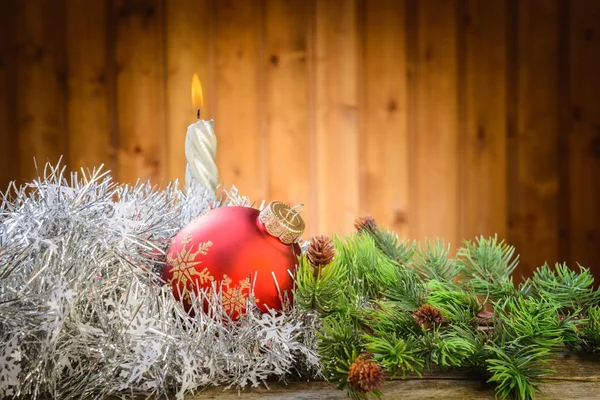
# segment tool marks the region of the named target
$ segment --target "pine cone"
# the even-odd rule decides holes
[[[426,329],[431,329],[437,326],[440,326],[443,322],[443,318],[441,312],[432,306],[427,304],[425,304],[413,313],[413,317],[416,323]]]
[[[371,234],[376,235],[378,230],[377,224],[374,218],[370,215],[364,215],[355,219],[354,225],[355,229],[359,232],[367,232]]]
[[[357,391],[363,393],[367,393],[378,388],[384,379],[384,375],[380,366],[373,360],[369,354],[363,354],[356,359],[349,369],[348,378],[349,385]]]
[[[327,265],[334,259],[335,253],[335,249],[332,240],[328,236],[322,235],[311,238],[307,251],[307,257],[315,272],[315,275],[318,274],[319,269]]]

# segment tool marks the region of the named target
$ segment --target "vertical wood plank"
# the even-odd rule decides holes
[[[518,48],[516,53],[517,61],[514,65],[516,72],[516,133],[510,137],[509,150],[514,153],[511,157],[515,164],[511,169],[507,191],[512,192],[509,206],[509,242],[514,245],[521,257],[519,272],[526,276],[531,275],[532,271],[547,261],[552,266],[557,260],[558,231],[557,214],[558,168],[559,162],[557,145],[558,141],[558,76],[557,72],[558,48],[558,9],[556,0],[532,0],[525,2],[516,2],[517,14]]]
[[[19,167],[19,178],[29,180],[37,176],[33,160],[35,158],[40,171],[48,160],[55,165],[62,155],[66,156],[67,144],[66,103],[66,89],[65,22],[65,3],[61,0],[33,0],[26,2],[18,2],[16,11],[17,41],[18,48],[16,81],[17,89],[17,128],[15,133],[18,137]],[[63,163],[68,164],[68,159],[63,157]]]
[[[570,186],[560,190],[568,190],[570,195],[571,235],[570,240],[571,266],[575,267],[575,261],[593,270],[598,277],[600,273],[600,103],[597,98],[600,90],[600,3],[593,0],[580,0],[570,2],[570,61],[569,65],[571,86],[570,97],[572,105],[572,128],[568,141],[569,150]]]
[[[264,63],[267,73],[267,102],[266,106],[268,146],[269,199],[283,201],[293,205],[303,203],[309,207],[302,215],[308,219],[307,214],[316,212],[316,205],[307,204],[309,200],[309,167],[308,108],[307,30],[310,9],[308,2],[292,2],[285,0],[274,0],[267,3],[265,21],[266,29]],[[316,234],[312,226],[307,226],[307,235]]]
[[[68,142],[69,169],[74,170],[81,168],[94,168],[104,164],[107,170],[113,166],[114,149],[110,149],[110,134],[108,122],[107,60],[106,48],[107,28],[107,9],[105,1],[83,2],[79,0],[67,0],[66,8],[67,18],[66,31],[68,72],[68,98],[67,119],[69,135]]]
[[[499,239],[506,239],[507,220],[506,171],[506,35],[507,22],[506,1],[466,0],[465,17],[460,19],[465,30],[465,74],[464,79],[465,87],[460,89],[464,94],[464,133],[462,139],[463,164],[461,182],[461,233],[461,239],[472,239],[478,235],[491,236],[498,234]]]
[[[267,197],[266,179],[267,151],[265,147],[266,136],[263,130],[265,120],[264,109],[265,104],[264,77],[260,70],[262,45],[263,3],[258,0],[226,0],[217,2],[216,52],[217,56],[217,100],[215,112],[215,128],[219,145],[217,160],[220,177],[226,189],[234,185],[243,193],[258,203]]]
[[[458,5],[456,1],[440,0],[417,1],[417,50],[415,109],[415,143],[411,145],[415,159],[411,185],[414,196],[411,201],[415,217],[410,227],[412,236],[419,240],[438,237],[442,238],[456,250],[460,245],[459,232],[459,142],[458,115],[458,68],[457,21]]]
[[[166,44],[167,70],[166,104],[167,110],[167,178],[171,180],[178,179],[184,183],[186,163],[184,142],[188,126],[196,121],[196,111],[192,106],[190,92],[191,80],[194,73],[198,74],[202,83],[205,104],[201,112],[201,119],[211,119],[213,111],[212,103],[215,97],[211,83],[215,74],[210,68],[212,62],[211,49],[212,33],[214,22],[213,9],[209,0],[169,0],[166,4],[166,25],[167,29]],[[217,131],[221,128],[220,121],[216,121],[215,127]]]
[[[164,11],[160,0],[114,0],[113,6],[116,13],[116,54],[117,70],[116,87],[118,142],[118,160],[117,173],[119,181],[126,183],[134,183],[138,178],[144,180],[149,179],[155,184],[165,184],[166,148],[166,140],[164,102]]]
[[[558,239],[557,252],[558,260],[574,265],[571,261],[571,217],[570,165],[569,136],[571,131],[572,109],[570,97],[571,88],[570,63],[570,9],[569,0],[558,0],[558,51],[557,67],[558,81],[558,118],[559,116],[557,146],[560,162],[558,169],[557,214]]]
[[[17,179],[19,175],[18,140],[15,123],[16,107],[16,88],[14,83],[15,79],[16,69],[15,59],[16,47],[14,24],[14,18],[15,6],[14,2],[8,1],[1,1],[0,4],[0,192],[4,192],[11,181]]]
[[[317,222],[317,230],[325,234],[337,233],[341,235],[353,231],[353,222],[359,211],[358,166],[359,155],[358,102],[358,37],[357,6],[355,0],[346,0],[337,2],[321,1],[316,2],[315,71],[314,79],[315,91],[315,131],[317,174],[316,182],[318,215]]]
[[[408,236],[409,208],[409,142],[407,124],[407,90],[406,7],[404,2],[390,2],[385,0],[365,1],[362,61],[361,98],[364,102],[363,113],[359,143],[360,153],[360,211],[372,214],[380,225],[389,227],[402,236]]]

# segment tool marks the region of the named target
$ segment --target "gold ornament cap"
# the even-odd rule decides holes
[[[305,228],[305,224],[298,211],[282,202],[276,201],[268,204],[259,214],[259,219],[264,225],[269,234],[278,238],[285,244],[292,244],[299,240]]]

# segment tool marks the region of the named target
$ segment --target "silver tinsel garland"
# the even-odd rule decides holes
[[[64,168],[47,165],[41,178],[20,188],[13,186],[2,196],[0,208],[0,398],[104,398],[108,396],[131,397],[141,394],[159,397],[176,394],[178,398],[209,385],[241,388],[260,385],[268,379],[283,378],[296,374],[305,378],[318,375],[319,363],[315,349],[317,318],[293,308],[283,313],[260,314],[249,301],[249,312],[238,321],[230,321],[220,312],[219,294],[210,296],[213,314],[207,315],[200,306],[195,308],[195,318],[190,318],[180,303],[174,300],[170,287],[163,284],[158,273],[171,238],[189,221],[211,207],[249,203],[234,190],[220,203],[197,188],[191,188],[185,193],[174,183],[162,191],[142,181],[132,186],[113,183],[108,173],[96,170],[87,174],[64,176]]]

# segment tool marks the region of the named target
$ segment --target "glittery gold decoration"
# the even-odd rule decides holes
[[[194,276],[199,284],[203,284],[215,280],[206,267],[199,272],[195,267],[202,263],[195,258],[200,254],[204,256],[213,242],[208,242],[199,244],[196,252],[192,252],[193,246],[186,246],[192,241],[191,232],[186,237],[182,242],[182,250],[173,256],[172,254],[167,254],[167,262],[173,266],[172,271],[172,276],[169,280],[169,284],[180,284],[183,288],[183,295],[185,299],[189,300],[189,290],[194,284],[193,280]]]
[[[266,208],[262,210],[259,217],[260,221],[264,224],[267,231],[271,235],[279,238],[284,244],[291,244],[297,242],[304,231],[305,227],[305,223],[297,211],[291,208],[287,205],[281,202],[276,201],[268,204]]]

